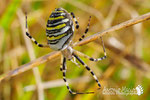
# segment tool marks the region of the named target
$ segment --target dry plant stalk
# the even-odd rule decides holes
[[[74,46],[78,46],[86,44],[95,40],[99,38],[99,37],[111,32],[124,28],[128,27],[133,25],[150,19],[150,13],[148,13],[143,15],[142,15],[138,17],[132,19],[122,23],[114,26],[105,30],[101,32],[99,32],[86,38],[74,45]],[[5,73],[1,75],[0,76],[0,81],[9,77],[12,77],[24,72],[43,63],[47,61],[55,58],[61,54],[60,51],[56,51],[52,52],[35,60],[32,61],[26,64],[21,66],[18,68],[7,73]]]
[[[25,45],[27,49],[30,60],[32,60],[36,59],[32,44],[32,42],[26,38],[25,27],[24,29],[25,25],[24,18],[25,15],[24,15],[22,10],[20,8],[17,12],[17,15],[19,19],[20,24],[22,29],[22,33],[25,43]],[[44,92],[42,84],[42,82],[39,70],[37,67],[37,66],[33,68],[33,70],[32,68],[33,72],[35,78],[37,90],[38,98],[38,100],[44,100]]]

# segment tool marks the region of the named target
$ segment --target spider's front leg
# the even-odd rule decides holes
[[[76,30],[77,29],[79,28],[79,24],[73,12],[70,13],[75,22],[76,26]]]
[[[87,33],[89,29],[90,25],[91,16],[90,15],[87,26],[84,33],[79,39],[79,41],[82,41],[85,37],[85,36]]]
[[[40,44],[30,35],[28,31],[27,18],[27,12],[26,15],[26,24],[25,22],[26,26],[25,24],[26,28],[26,35],[39,47],[50,47],[48,45]]]
[[[79,39],[78,41],[82,41],[85,37],[86,34],[88,33],[90,25],[91,17],[90,15],[87,26],[84,33]],[[76,25],[76,29],[80,28],[79,27],[79,24],[73,12],[71,12],[71,14],[74,20]],[[76,42],[72,45],[76,45],[78,43]]]

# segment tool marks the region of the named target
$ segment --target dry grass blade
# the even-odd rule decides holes
[[[62,79],[58,79],[56,80],[45,82],[42,83],[44,89],[52,88],[57,87],[64,86],[65,84],[63,80]],[[80,77],[75,79],[68,79],[68,82],[71,83],[85,82],[88,82],[92,79],[88,76],[82,76],[84,77]],[[24,90],[27,92],[28,91],[32,91],[36,89],[36,86],[34,85],[30,85],[25,87],[24,86]]]
[[[76,44],[77,45],[81,45],[86,44],[93,41],[97,39],[101,36],[108,33],[124,28],[128,27],[133,25],[144,21],[150,19],[150,13],[149,13],[142,15],[138,17],[132,19],[122,23],[114,26],[105,30],[101,32],[99,32],[87,38],[86,38],[82,41]],[[23,65],[18,68],[7,73],[0,76],[0,81],[8,77],[11,77],[17,75],[30,69],[43,63],[60,55],[60,52],[53,52],[49,54],[48,54],[33,61],[27,64]]]
[[[26,15],[24,15],[22,10],[20,8],[17,12],[17,13],[19,20],[22,30],[22,34],[25,41],[25,44],[27,48],[28,54],[31,60],[32,60],[36,59],[32,44],[32,43],[28,38],[27,40],[25,33],[26,35],[25,30],[25,25],[24,16]],[[38,99],[40,100],[44,100],[44,91],[42,86],[42,82],[40,74],[38,67],[34,67],[33,69],[33,73],[36,81],[37,90],[38,94]]]

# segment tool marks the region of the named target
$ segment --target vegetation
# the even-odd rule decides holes
[[[150,98],[150,44],[150,33],[149,12],[150,6],[149,8],[150,1],[148,0],[74,0],[6,0],[8,1],[1,0],[0,3],[0,51],[0,79],[5,78],[0,83],[0,100],[101,100],[99,99],[106,100],[122,100],[126,99],[133,100],[142,100],[140,99],[149,100]],[[114,31],[109,31],[108,34],[102,34],[106,49],[107,55],[107,59],[99,62],[92,62],[84,58],[82,58],[98,77],[102,86],[101,90],[97,90],[98,86],[90,74],[81,64],[79,69],[76,65],[69,61],[67,61],[67,75],[71,88],[75,91],[84,92],[91,91],[95,91],[95,94],[85,95],[70,95],[62,79],[62,74],[60,71],[60,52],[54,52],[49,48],[39,48],[31,42],[25,34],[25,11],[28,15],[28,25],[31,35],[40,43],[47,43],[45,30],[47,21],[51,12],[58,7],[62,7],[69,12],[73,12],[76,16],[80,26],[79,30],[75,30],[73,41],[77,41],[84,32],[88,22],[89,16],[92,16],[89,31],[87,35],[88,38],[79,43],[73,48],[95,58],[103,56],[103,50],[100,39],[92,40],[93,34],[98,34],[102,31],[118,24],[124,22],[141,15],[147,14],[148,17],[139,17],[142,23],[131,26],[126,23],[127,27],[117,28],[120,30]],[[18,74],[12,75],[14,77],[6,77],[12,74],[6,74],[11,71],[15,73],[17,68],[20,69]],[[140,89],[141,95],[137,95],[137,88]],[[123,94],[121,94],[115,91],[121,89]],[[88,39],[91,41],[88,43]],[[32,63],[36,63],[36,66]],[[138,86],[139,84],[142,88]]]

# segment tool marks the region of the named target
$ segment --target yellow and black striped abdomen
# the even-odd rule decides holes
[[[62,8],[59,8],[55,9],[55,11],[53,11],[49,18],[47,23],[46,34],[48,41],[49,46],[50,44],[50,48],[54,49],[55,50],[61,50],[65,48],[69,43],[72,37],[74,32],[72,19],[70,15],[67,11]]]

